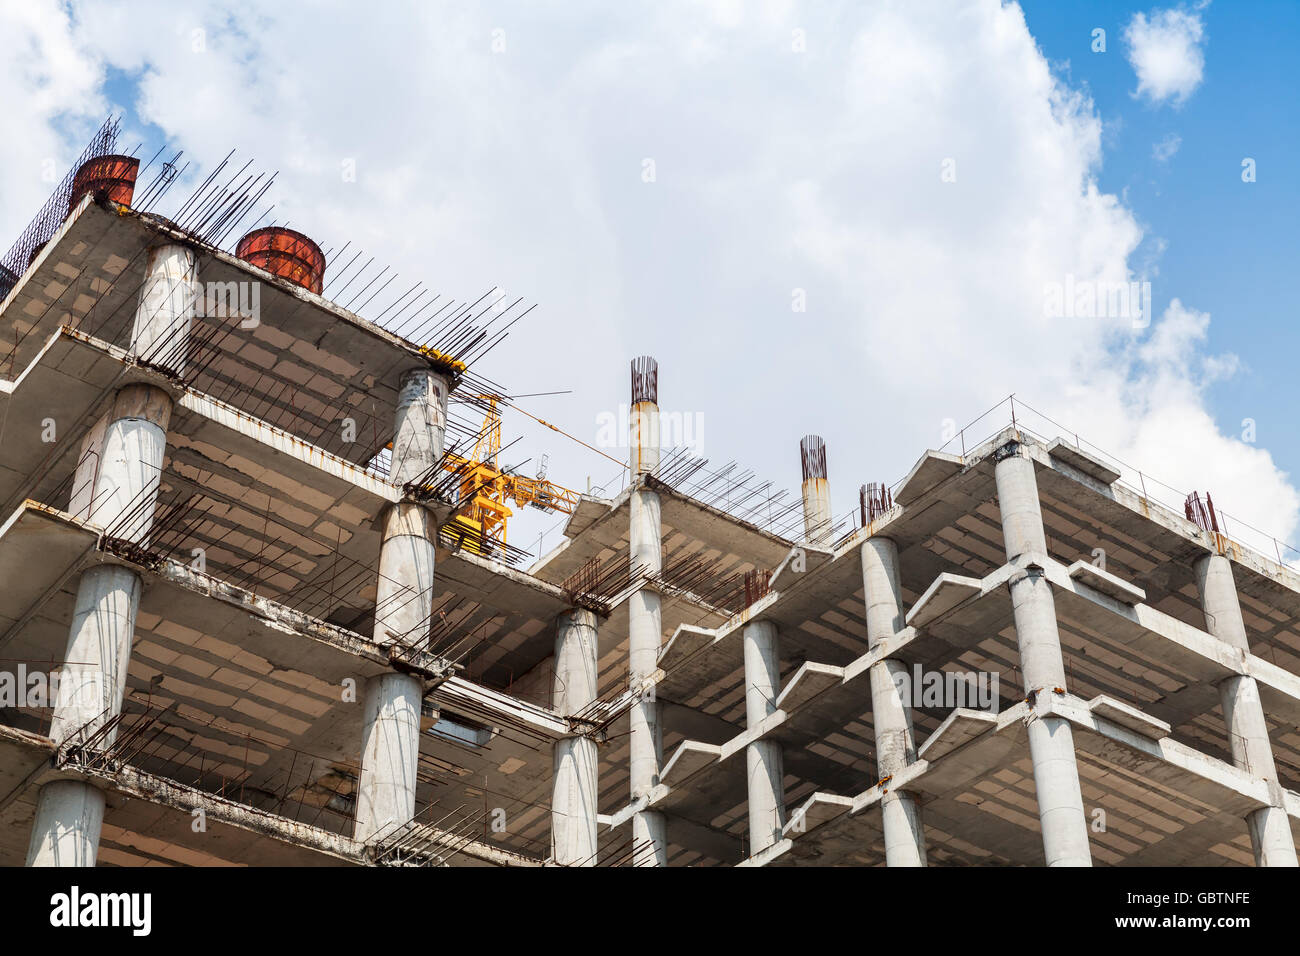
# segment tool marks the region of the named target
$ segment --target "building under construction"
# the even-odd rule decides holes
[[[894,486],[864,485],[851,515],[832,514],[826,444],[804,438],[802,496],[783,496],[736,467],[716,467],[659,443],[659,367],[646,357],[631,364],[627,476],[617,493],[580,495],[499,467],[501,389],[477,370],[519,311],[517,303],[441,303],[412,287],[372,321],[358,315],[388,283],[347,247],[327,250],[283,225],[252,227],[268,179],[224,165],[166,217],[157,210],[184,168],[116,154],[109,123],[4,262],[0,294],[0,862],[9,865],[612,865],[1297,865],[1293,831],[1300,807],[1300,579],[1285,562],[1241,545],[1199,495],[1178,512],[1153,501],[1095,449],[1008,415],[944,451],[930,451]],[[530,557],[503,533],[508,500],[567,514],[561,546]]]

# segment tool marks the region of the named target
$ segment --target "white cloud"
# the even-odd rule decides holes
[[[1135,13],[1126,28],[1124,36],[1128,49],[1128,58],[1138,77],[1138,86],[1134,95],[1158,104],[1173,100],[1174,105],[1182,105],[1202,82],[1204,69],[1204,27],[1200,14],[1183,9],[1166,9],[1152,12],[1150,19],[1141,12]]]
[[[1153,159],[1159,163],[1166,163],[1176,154],[1181,145],[1181,137],[1171,132],[1153,145],[1152,154]]]
[[[98,88],[104,74],[97,58],[88,57],[72,36],[68,14],[59,6],[0,1],[0,102],[4,103],[6,133],[0,137],[0,167],[4,172],[4,200],[0,221],[8,227],[0,244],[0,255],[45,200],[108,110]]]
[[[664,408],[700,413],[706,454],[720,462],[734,458],[788,487],[798,486],[798,437],[811,430],[827,437],[837,510],[848,511],[862,482],[899,478],[925,449],[939,446],[945,420],[964,423],[1012,392],[1120,458],[1183,489],[1211,489],[1219,506],[1285,538],[1296,527],[1300,498],[1266,451],[1219,432],[1206,407],[1207,390],[1234,362],[1205,354],[1207,316],[1174,302],[1148,330],[1123,317],[1066,320],[1044,314],[1048,283],[1123,283],[1156,275],[1152,264],[1133,261],[1154,247],[1123,200],[1098,189],[1102,124],[1090,99],[1052,75],[1017,6],[985,0],[806,6],[678,3],[479,6],[321,4],[309,19],[272,6],[251,18],[213,2],[181,17],[168,2],[83,7],[60,41],[79,50],[68,70],[93,77],[104,64],[143,70],[141,110],[197,158],[218,159],[234,146],[281,171],[276,211],[327,243],[349,237],[403,274],[460,299],[497,283],[542,305],[484,365],[484,373],[522,392],[571,387],[573,394],[523,405],[591,442],[599,414],[627,401],[627,359],[646,351],[659,357]],[[616,466],[509,417],[506,426],[528,432],[514,460],[550,453],[550,478],[580,489],[608,478]],[[10,72],[0,96],[16,103],[31,85]],[[206,53],[192,52],[189,32],[198,24],[207,30]],[[33,115],[31,135],[53,137],[49,119]],[[342,159],[356,158],[358,182],[341,181]],[[791,311],[792,290],[806,290],[807,312]],[[656,182],[641,181],[642,159],[655,159]],[[804,30],[806,53],[792,51],[791,29]],[[492,53],[493,30],[503,31],[507,52]],[[949,158],[957,181],[940,178]]]

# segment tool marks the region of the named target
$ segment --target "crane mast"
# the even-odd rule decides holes
[[[533,478],[502,471],[499,464],[501,445],[501,420],[497,395],[485,394],[476,397],[486,402],[488,410],[478,439],[467,457],[451,453],[445,456],[443,467],[459,476],[458,499],[460,503],[457,513],[442,527],[444,531],[461,540],[467,551],[492,557],[495,544],[506,544],[508,519],[515,514],[506,502],[511,500],[519,507],[533,507],[552,512],[572,513],[581,497],[578,493],[543,478]]]

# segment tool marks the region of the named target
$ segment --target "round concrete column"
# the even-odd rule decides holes
[[[631,473],[635,476],[653,474],[659,466],[661,450],[660,443],[660,411],[656,400],[643,400],[632,403],[629,413],[629,440]]]
[[[596,741],[584,736],[570,736],[555,743],[552,812],[552,846],[554,863],[564,866],[592,866],[596,865],[597,845],[598,756]],[[597,634],[595,614],[585,609],[575,609],[560,616],[557,625],[554,684],[552,697],[553,709],[563,717],[582,713],[597,697]]]
[[[370,678],[366,683],[361,761],[354,837],[364,843],[392,833],[414,818],[423,684],[416,676],[395,673]],[[390,507],[385,517],[377,591],[374,642],[383,645],[399,642],[419,645],[427,636],[432,612],[434,568],[433,516],[421,505],[401,503]]]
[[[172,398],[162,389],[142,383],[126,385],[118,390],[109,409],[87,434],[80,451],[68,511],[75,516],[112,532],[115,537],[146,547],[148,530],[151,526],[166,448],[166,435],[173,406]]]
[[[629,712],[629,773],[631,798],[635,800],[649,793],[659,782],[662,759],[661,708],[654,695],[654,685],[647,682],[656,670],[662,637],[661,595],[645,584],[629,598],[629,685],[637,696]],[[629,412],[629,467],[634,488],[630,501],[629,555],[633,569],[654,575],[663,568],[659,495],[640,483],[653,474],[660,463],[659,409],[657,402],[658,367],[652,358],[642,357],[632,363],[632,402]],[[666,819],[660,812],[645,809],[633,815],[633,864],[638,866],[667,865]]]
[[[662,757],[662,743],[659,705],[654,695],[654,685],[645,683],[656,673],[662,633],[661,596],[647,584],[628,598],[629,620],[629,677],[631,686],[639,695],[631,710],[630,760],[632,797],[636,798],[657,784]],[[652,574],[659,572],[662,565],[660,541],[660,498],[655,492],[642,489],[633,492],[630,503],[630,554],[632,565]]]
[[[197,257],[192,249],[176,244],[168,244],[149,249],[145,279],[141,287],[133,326],[132,349],[141,362],[178,374],[184,374],[188,350],[191,324],[202,293],[198,278]]]
[[[1220,684],[1219,691],[1234,765],[1266,781],[1269,785],[1272,805],[1252,812],[1246,818],[1257,866],[1299,866],[1288,816],[1284,806],[1266,720],[1255,677],[1235,675]],[[1244,652],[1251,650],[1230,562],[1224,555],[1214,554],[1202,558],[1194,564],[1207,631],[1215,637]]]
[[[629,711],[629,777],[631,798],[635,800],[646,795],[658,784],[662,761],[662,735],[661,706],[655,697],[655,685],[647,682],[656,670],[662,626],[659,594],[644,587],[629,597],[629,682],[636,697]],[[633,861],[636,866],[667,865],[666,820],[659,811],[644,810],[633,814]]]
[[[443,455],[449,386],[445,376],[430,369],[424,368],[407,372],[401,377],[396,412],[391,474],[392,483],[402,485],[429,471]]]
[[[830,546],[833,521],[827,469],[826,447],[822,437],[808,434],[801,442],[802,492],[805,538],[809,544],[825,547]]]
[[[1038,709],[1057,690],[1067,686],[1051,585],[1038,569],[1030,569],[1011,580],[1010,590],[1025,691],[1035,702],[1035,712],[1027,729],[1046,861],[1049,866],[1091,866],[1091,858],[1071,726],[1066,719],[1050,715],[1040,716]],[[1030,553],[1046,556],[1047,549],[1033,463],[1018,445],[1005,451],[994,467],[1006,554],[1010,561]]]
[[[121,566],[107,565],[84,571],[78,589],[71,632],[59,681],[50,735],[55,742],[87,738],[120,711],[141,586],[137,574]],[[94,866],[105,808],[104,793],[87,782],[69,779],[47,783],[39,792],[26,863],[30,866]],[[116,729],[108,731],[99,739],[100,746],[110,746],[116,735]]]
[[[414,819],[423,687],[418,677],[395,673],[371,678],[366,685],[362,748],[354,836],[363,843],[393,834]],[[389,507],[383,517],[373,638],[376,643],[422,646],[429,634],[434,596],[437,525],[433,514],[421,504],[402,501]],[[406,372],[399,381],[390,481],[400,486],[427,475],[443,454],[449,386],[446,376],[426,367]]]
[[[373,638],[376,643],[420,643],[428,636],[434,596],[436,524],[434,516],[421,504],[399,503],[389,507],[385,513],[380,553]]]
[[[781,840],[785,818],[783,776],[783,752],[779,743],[771,740],[759,740],[746,745],[746,757],[750,856],[755,855]],[[779,693],[779,638],[776,626],[771,621],[759,620],[744,627],[743,636],[747,727],[752,729],[776,711],[775,701]]]
[[[910,692],[911,677],[905,664],[897,660],[883,659],[872,666],[869,671],[878,781],[893,777],[916,758]],[[889,538],[871,537],[860,548],[869,647],[874,648],[903,629],[904,619],[897,544]],[[882,801],[882,818],[887,866],[926,866],[926,845],[921,808],[915,794],[888,786]]]
[[[393,673],[370,678],[366,683],[361,771],[358,783],[355,839],[363,843],[392,834],[414,817],[419,746],[420,718],[423,690],[420,680],[410,675]]]
[[[40,791],[26,861],[28,867],[91,867],[95,865],[105,809],[105,795],[96,788],[77,780],[58,780],[44,785]]]
[[[50,731],[50,738],[60,743],[75,737],[84,740],[121,712],[121,708],[141,591],[141,581],[134,571],[118,565],[103,565],[87,569],[81,576],[74,604],[72,622],[59,679]],[[98,742],[100,746],[109,746],[117,735],[114,729],[106,733]]]
[[[51,720],[50,737],[57,742],[88,739],[121,712],[142,586],[138,574],[124,566],[105,564],[87,569],[80,577]],[[74,482],[81,481],[82,492],[74,491],[73,511],[120,539],[146,546],[153,520],[172,405],[171,397],[158,387],[134,383],[119,389],[107,414],[92,431],[93,451],[82,456]],[[52,782],[41,789],[28,853],[28,865],[94,865],[104,810],[104,795],[90,784],[75,780]],[[112,728],[97,739],[97,747],[110,747],[118,733]]]

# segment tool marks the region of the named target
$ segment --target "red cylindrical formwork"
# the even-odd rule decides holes
[[[325,267],[325,257],[318,245],[304,234],[282,227],[265,227],[246,234],[237,244],[236,255],[242,260],[295,283],[317,294],[322,292]]]
[[[110,200],[129,207],[132,200],[139,166],[138,158],[120,155],[105,155],[88,160],[78,170],[74,177],[68,212],[72,212],[85,195],[103,191]]]

